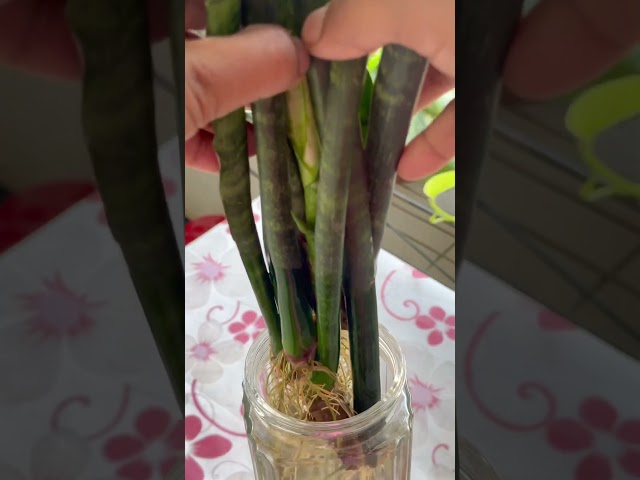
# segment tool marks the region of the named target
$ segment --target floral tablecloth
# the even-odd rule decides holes
[[[640,376],[637,362],[531,300],[472,264],[465,264],[458,275],[456,290],[463,300],[465,327],[460,330],[457,340],[457,354],[463,364],[458,368],[457,383],[458,418],[460,433],[474,444],[495,468],[502,480],[520,480],[560,479],[567,480],[640,480]]]
[[[186,480],[219,479],[248,480],[253,478],[250,454],[244,430],[241,408],[244,359],[250,344],[265,327],[239,256],[226,223],[221,223],[186,247],[186,277],[185,286],[186,306],[185,347],[187,371],[185,387],[187,401],[185,434],[187,445]],[[455,293],[386,252],[381,252],[379,259],[377,274],[380,320],[397,339],[407,360],[409,384],[415,416],[412,479],[454,479],[455,327]],[[262,232],[259,202],[254,202],[254,217],[258,225],[258,232]]]
[[[0,432],[0,480],[111,480],[115,479],[138,480],[160,479],[183,455],[184,423],[127,273],[126,265],[105,223],[103,208],[98,195],[93,195],[77,203],[0,255]],[[176,234],[184,235],[183,208],[179,184],[178,142],[173,140],[160,150],[161,164]]]
[[[250,343],[264,326],[225,224],[220,225],[194,241],[186,251],[186,298],[185,350],[187,367],[185,389],[186,419],[182,419],[117,247],[107,229],[100,199],[96,195],[81,201],[0,255],[0,444],[0,480],[114,480],[156,480],[185,454],[188,479],[246,480],[253,478],[240,408],[243,359]],[[383,252],[379,269],[380,319],[395,334],[409,360],[409,379],[412,392],[416,434],[413,478],[453,478],[454,362],[455,324],[453,292]],[[176,235],[184,235],[183,208],[179,185],[178,143],[174,140],[161,148],[160,159]]]

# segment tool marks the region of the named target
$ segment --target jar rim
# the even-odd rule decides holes
[[[267,360],[270,350],[270,344],[267,330],[263,331],[254,341],[248,351],[245,363],[243,386],[245,396],[249,392],[248,400],[258,415],[267,415],[277,420],[277,425],[272,426],[290,433],[309,434],[335,434],[346,430],[353,433],[365,428],[392,409],[401,398],[406,381],[406,365],[404,356],[398,343],[386,327],[379,325],[380,358],[385,361],[392,374],[392,381],[390,386],[383,394],[381,400],[364,412],[345,419],[325,422],[313,422],[296,419],[285,415],[270,405],[263,396],[259,384],[260,373]]]

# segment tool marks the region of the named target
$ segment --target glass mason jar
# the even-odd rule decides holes
[[[406,374],[406,363],[399,346],[387,329],[380,325],[381,384],[383,393],[381,401],[366,411],[348,419],[321,423],[302,421],[283,415],[268,404],[264,397],[260,381],[264,376],[269,359],[269,343],[266,330],[254,341],[247,355],[243,383],[244,420],[252,457],[256,480],[298,480],[345,479],[405,480],[410,478],[413,416]]]

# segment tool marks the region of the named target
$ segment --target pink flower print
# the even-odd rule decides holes
[[[596,397],[589,397],[582,402],[578,411],[581,422],[570,418],[554,420],[547,427],[547,440],[554,449],[567,454],[583,452],[584,454],[576,466],[573,478],[577,480],[610,480],[621,477],[613,472],[615,468],[619,468],[631,478],[640,478],[640,419],[632,419],[619,422],[617,410],[606,400]],[[616,458],[615,464],[611,458]]]
[[[426,274],[416,269],[412,269],[412,277],[416,279],[425,279],[429,278]]]
[[[264,318],[253,311],[247,311],[242,316],[241,322],[234,322],[229,325],[229,332],[234,334],[234,339],[238,342],[245,344],[251,339],[255,340],[260,333],[266,328]]]
[[[219,380],[223,373],[223,368],[221,364],[231,364],[242,358],[243,354],[242,347],[232,340],[220,341],[221,333],[221,325],[210,322],[205,322],[199,327],[197,338],[194,338],[188,335],[185,336],[185,369],[195,379],[202,383],[214,383]]]
[[[30,333],[41,340],[46,341],[54,338],[59,339],[66,336],[77,336],[81,335],[91,328],[94,322],[91,316],[91,311],[100,306],[101,302],[90,302],[86,296],[72,291],[63,281],[60,275],[56,274],[52,280],[45,279],[43,283],[45,288],[41,292],[22,295],[23,309],[30,314],[27,322]]]
[[[185,251],[185,309],[192,310],[206,306],[213,295],[231,300],[236,299],[242,299],[248,301],[255,301],[252,287],[236,245],[224,237],[219,235],[218,227],[214,227],[207,235],[211,235],[210,241],[199,242]],[[213,256],[210,251],[216,252]]]
[[[411,404],[416,420],[415,424],[419,431],[421,424],[426,425],[428,421],[432,421],[442,429],[453,432],[455,427],[455,367],[454,362],[437,358],[423,345],[412,343],[402,343],[401,348],[406,360],[408,368],[408,381],[411,394]]]
[[[185,435],[185,480],[204,480],[205,476],[204,471],[197,459],[214,459],[223,456],[231,450],[232,444],[229,440],[219,435],[208,435],[196,440],[202,430],[202,423],[199,417],[192,415],[188,415],[185,420],[184,437]]]
[[[111,346],[120,334],[116,325],[126,323],[127,318],[113,319],[103,302],[97,301],[87,294],[71,287],[57,272],[52,278],[44,278],[40,289],[16,296],[20,310],[6,326],[0,328],[0,382],[3,386],[0,390],[0,402],[19,402],[34,399],[48,392],[56,381],[63,351],[68,347],[72,358],[88,370],[106,373],[121,368],[131,370],[131,358],[122,358],[122,352],[113,352]],[[16,379],[15,365],[20,365],[23,373]]]
[[[225,269],[228,267],[213,259],[209,253],[203,257],[201,262],[194,263],[197,278],[203,283],[214,283],[223,279],[225,275]]]
[[[538,324],[542,330],[553,331],[558,331],[575,330],[576,326],[570,322],[551,311],[546,309],[544,309],[539,312],[538,317]]]
[[[428,345],[435,346],[442,344],[446,335],[450,340],[455,341],[455,315],[448,315],[441,307],[432,307],[426,315],[419,315],[416,319],[416,324],[418,328],[425,330],[431,330],[427,337]]]
[[[152,478],[165,477],[180,461],[179,453],[183,448],[182,435],[185,424],[183,420],[179,420],[172,425],[171,415],[165,410],[160,408],[148,408],[140,413],[136,418],[135,425],[136,434],[119,434],[108,439],[103,448],[103,455],[110,463],[121,463],[116,472],[117,478],[129,480],[148,480]]]
[[[50,434],[36,441],[31,450],[30,475],[24,475],[19,469],[7,464],[0,464],[0,480],[46,480],[55,479],[74,480],[86,478],[85,471],[90,455],[89,445],[82,439],[71,433],[65,432]]]
[[[423,410],[430,410],[437,407],[440,402],[439,394],[442,389],[428,383],[421,381],[416,374],[414,377],[409,380],[411,395],[411,401],[412,409],[416,412]]]

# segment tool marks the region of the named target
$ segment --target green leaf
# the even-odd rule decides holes
[[[312,238],[314,234],[314,231],[313,226],[309,225],[304,221],[297,216],[292,211],[292,217],[296,225],[301,233],[306,237],[310,237]]]
[[[411,122],[407,138],[406,143],[407,144],[426,129],[428,125],[432,122],[433,118],[426,108],[415,114]]]
[[[367,69],[373,81],[376,79],[380,61],[382,56],[383,49],[380,48],[369,56],[367,64]]]
[[[440,114],[451,100],[455,99],[455,89],[454,89],[444,94],[427,107],[426,109],[430,115],[434,118]]]
[[[363,146],[366,142],[368,127],[370,112],[374,89],[374,79],[369,71],[365,76],[363,92],[362,98],[359,110],[359,115],[361,127],[361,131]]]

